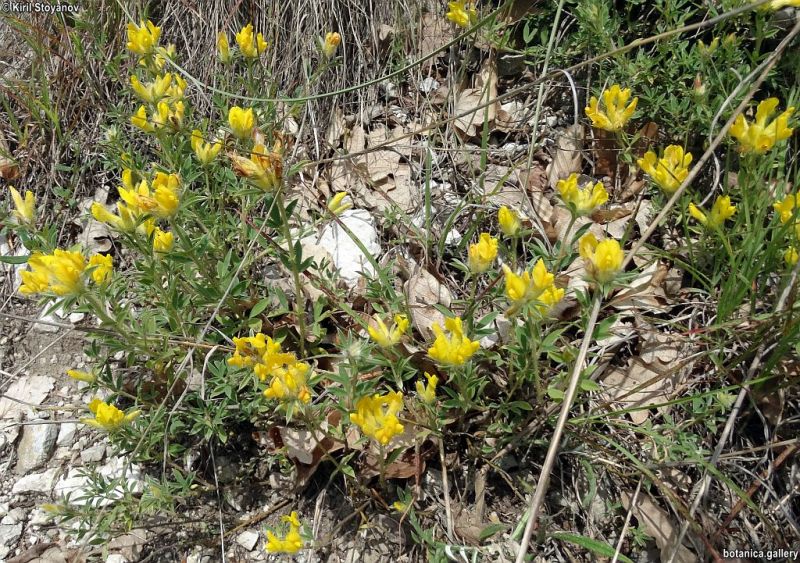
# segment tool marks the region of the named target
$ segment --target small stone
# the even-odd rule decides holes
[[[114,554],[110,554],[106,559],[106,563],[128,563],[128,559],[126,558],[121,554],[116,553]]]
[[[58,437],[56,442],[58,446],[71,446],[75,436],[78,427],[77,423],[65,422],[60,425]]]
[[[17,448],[17,452],[18,460],[14,470],[18,474],[24,474],[45,464],[49,458],[54,448],[58,433],[58,429],[56,425],[50,424],[31,424],[25,426],[22,433],[22,437]]]
[[[15,546],[18,539],[21,535],[23,526],[22,523],[16,523],[10,524],[0,523],[0,559],[4,559],[11,551]]]
[[[431,77],[427,77],[418,84],[419,91],[425,94],[428,94],[439,89],[440,85],[438,81]]]
[[[90,448],[83,449],[80,453],[81,459],[84,463],[93,462],[97,462],[102,460],[105,454],[106,446],[102,443],[94,446]]]
[[[30,526],[39,526],[47,524],[52,520],[53,516],[52,514],[40,508],[36,508],[31,514],[29,522]]]
[[[18,480],[13,486],[11,492],[15,494],[36,492],[43,493],[48,493],[52,490],[59,472],[59,468],[51,468],[44,472],[40,473],[26,475]]]
[[[258,541],[259,537],[259,532],[248,530],[243,532],[238,535],[236,540],[238,544],[247,550],[252,551],[255,547]]]

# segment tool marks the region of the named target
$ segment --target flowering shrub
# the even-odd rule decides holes
[[[582,316],[594,299],[603,304],[642,272],[633,252],[634,225],[611,237],[593,217],[608,212],[620,194],[609,181],[582,182],[577,171],[553,180],[552,200],[569,222],[552,245],[523,205],[506,204],[490,214],[471,214],[468,234],[451,254],[439,253],[460,294],[422,306],[393,278],[395,265],[376,262],[356,305],[320,259],[307,256],[307,241],[331,225],[348,230],[343,218],[362,203],[345,191],[329,190],[317,210],[297,212],[302,200],[294,176],[302,167],[273,102],[259,98],[259,83],[253,77],[270,45],[249,23],[229,38],[226,30],[216,34],[216,53],[231,87],[246,92],[247,103],[221,94],[205,112],[183,74],[175,46],[161,46],[161,28],[149,20],[127,26],[128,77],[120,82],[131,102],[108,144],[107,163],[120,181],[110,203],[93,202],[85,218],[105,224],[116,237],[113,253],[93,253],[79,246],[60,249],[38,224],[35,195],[9,188],[14,226],[30,251],[19,292],[68,311],[88,312],[100,321],[87,350],[94,364],[86,371],[71,369],[65,374],[97,394],[79,415],[80,422],[104,434],[127,460],[172,469],[153,473],[142,496],[126,495],[133,516],[175,508],[174,490],[188,496],[207,477],[192,455],[219,447],[249,451],[252,431],[267,429],[273,445],[262,454],[271,470],[290,474],[303,464],[314,469],[323,459],[354,496],[380,496],[383,504],[407,515],[419,538],[431,545],[413,510],[420,492],[394,488],[405,455],[422,467],[422,452],[438,450],[443,464],[445,443],[474,417],[486,417],[475,450],[488,457],[514,440],[530,410],[545,419],[566,397],[565,372],[581,374],[580,390],[587,394],[603,390],[576,366],[576,332],[592,337],[595,326]],[[722,287],[718,315],[725,320],[735,309],[721,298],[735,292],[740,304],[759,274],[752,271],[744,290],[723,285],[721,271],[744,268],[733,253],[736,241],[747,242],[744,225],[764,225],[774,243],[768,259],[792,268],[798,261],[800,226],[797,196],[785,181],[772,206],[730,184],[708,205],[699,191],[685,196],[694,170],[690,143],[669,145],[659,152],[638,147],[637,113],[656,112],[633,95],[640,84],[614,84],[589,98],[584,120],[609,142],[642,190],[660,204],[667,197],[683,198],[670,217],[684,225],[691,252],[708,255],[687,268],[696,279],[712,279]],[[771,98],[758,103],[754,120],[739,114],[730,130],[729,155],[742,159],[741,186],[752,186],[762,159],[792,136],[793,106],[775,116],[780,100]],[[295,554],[317,542],[294,510],[265,534],[268,553]],[[336,67],[343,37],[330,31],[316,40],[315,78]],[[475,3],[449,2],[444,17],[463,32],[480,22]],[[312,435],[311,463],[303,462],[278,437],[287,429]],[[57,510],[64,519],[101,519],[108,516],[66,506]],[[707,262],[725,254],[732,260],[709,275]],[[277,272],[284,283],[276,283],[265,272]],[[710,58],[720,41],[702,50]],[[585,371],[589,374],[600,362],[600,354]]]

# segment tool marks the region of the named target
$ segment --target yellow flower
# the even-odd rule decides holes
[[[221,142],[209,143],[204,141],[202,133],[196,129],[192,131],[191,140],[191,146],[201,164],[207,165],[216,158],[222,147]]]
[[[178,130],[182,125],[185,112],[185,106],[183,101],[178,100],[170,104],[164,101],[157,103],[157,111],[158,115],[153,117],[152,121],[155,127],[159,128],[168,125]]]
[[[489,269],[496,258],[498,253],[498,240],[487,233],[482,233],[478,243],[469,245],[468,254],[468,265],[472,273],[483,273]]]
[[[153,132],[155,129],[154,125],[148,120],[147,114],[145,106],[141,105],[138,109],[136,113],[131,116],[130,120],[133,125],[143,131],[148,132]]]
[[[220,61],[224,64],[230,63],[232,59],[232,55],[230,51],[228,39],[226,31],[219,31],[217,38],[217,45]]]
[[[157,253],[167,253],[172,250],[174,243],[174,236],[172,232],[166,232],[156,227],[153,242],[153,250]]]
[[[327,205],[329,211],[335,215],[339,215],[346,210],[352,208],[352,202],[346,192],[338,192],[330,200]]]
[[[271,531],[267,531],[267,543],[264,548],[270,553],[277,553],[296,554],[303,546],[303,541],[300,535],[300,524],[297,513],[293,511],[289,516],[283,516],[282,521],[289,524],[289,529],[283,538],[279,538]]]
[[[113,431],[134,420],[142,412],[138,410],[126,414],[115,406],[108,404],[96,397],[88,405],[89,410],[96,416],[93,418],[81,418],[80,422],[87,424],[106,431]]]
[[[605,283],[611,281],[621,269],[624,258],[624,254],[618,241],[611,239],[605,239],[599,242],[592,233],[586,233],[579,241],[579,253],[586,263],[586,268],[590,276],[599,283]]]
[[[271,399],[276,399],[284,401],[294,400],[298,400],[304,403],[310,402],[311,397],[309,389],[307,385],[307,379],[311,369],[310,365],[306,363],[298,361],[294,361],[284,368],[280,367],[272,370],[273,376],[269,386],[263,393],[266,398]]]
[[[257,376],[263,381],[268,377],[273,377],[279,370],[296,362],[295,354],[282,352],[280,344],[261,333],[251,337],[234,338],[235,351],[233,356],[227,360],[230,365],[241,367],[252,367]]]
[[[172,76],[169,72],[161,77],[157,77],[151,82],[142,84],[136,75],[131,75],[130,80],[133,92],[142,100],[146,102],[153,103],[157,102],[166,95],[172,82]]]
[[[428,351],[429,356],[440,363],[446,365],[457,366],[462,365],[467,362],[480,346],[479,342],[470,340],[463,334],[462,321],[460,318],[445,318],[445,327],[450,333],[449,337],[445,335],[440,324],[436,324],[432,327],[436,338],[433,345]]]
[[[253,25],[249,24],[235,34],[236,41],[243,55],[248,58],[255,59],[267,48],[267,43],[264,39],[261,32],[254,36]]]
[[[161,29],[148,20],[146,24],[141,20],[139,26],[129,22],[127,29],[127,34],[128,38],[127,47],[130,51],[143,57],[152,53],[159,40]]]
[[[424,374],[427,380],[427,384],[420,381],[416,381],[416,391],[422,401],[428,404],[434,404],[436,401],[436,389],[438,382],[438,377],[425,372]]]
[[[779,215],[781,223],[787,223],[795,214],[795,209],[800,201],[798,201],[798,197],[792,194],[786,196],[783,200],[778,200],[772,206]]]
[[[554,286],[555,277],[553,273],[548,272],[543,260],[539,259],[530,272],[525,271],[519,276],[507,266],[503,266],[505,277],[505,293],[512,306],[507,314],[514,314],[524,305],[533,301],[537,301],[543,305],[543,313],[563,298],[564,290]]]
[[[19,291],[23,294],[30,294],[50,292],[58,296],[75,295],[83,288],[83,281],[82,276],[86,268],[86,258],[79,252],[56,249],[53,254],[47,255],[39,253],[32,254],[28,260],[30,270],[21,272],[22,284]]]
[[[578,173],[573,173],[566,179],[558,180],[557,187],[562,199],[573,212],[579,216],[583,216],[591,214],[595,209],[608,201],[608,194],[602,182],[598,182],[590,188],[590,184],[582,188],[578,188]]]
[[[118,191],[120,196],[130,209],[136,214],[143,213],[164,219],[172,218],[177,212],[179,205],[179,199],[180,177],[175,174],[168,174],[161,172],[157,172],[152,183],[152,192],[146,180],[142,179],[138,186],[134,187],[132,181],[132,172],[129,168],[123,171],[123,183],[127,188],[119,187]]]
[[[604,90],[602,94],[604,105],[604,110],[599,109],[599,100],[594,96],[590,97],[589,106],[585,108],[585,112],[592,122],[593,127],[613,132],[621,130],[630,119],[635,111],[638,101],[638,97],[634,97],[632,101],[628,104],[631,94],[630,88],[621,89],[618,84],[614,84],[608,90]]]
[[[776,142],[789,138],[793,134],[793,129],[788,127],[788,120],[795,111],[795,107],[790,107],[779,115],[775,119],[768,122],[769,118],[774,114],[779,102],[778,98],[773,97],[760,102],[757,107],[755,121],[750,125],[742,114],[738,115],[733,125],[730,129],[730,135],[739,141],[739,150],[743,153],[750,153],[763,154],[772,148]]]
[[[788,267],[792,267],[797,264],[798,260],[800,259],[800,255],[797,249],[793,246],[789,246],[784,254],[784,260]]]
[[[267,337],[263,333],[258,333],[254,336],[250,337],[234,337],[233,340],[235,347],[235,351],[233,356],[227,360],[229,364],[238,367],[250,367],[260,360],[267,349],[267,340],[273,345],[272,339]]]
[[[131,211],[128,207],[121,202],[117,202],[118,215],[111,213],[105,206],[98,202],[93,202],[91,209],[91,214],[96,220],[107,224],[120,231],[127,232],[132,232],[136,229],[138,222],[137,215]]]
[[[253,108],[244,109],[238,106],[234,106],[229,109],[228,118],[229,124],[234,135],[238,138],[243,140],[249,138],[252,134],[255,124],[255,116]]]
[[[392,506],[397,512],[401,513],[405,513],[409,505],[400,501],[395,501],[392,505]]]
[[[336,32],[327,32],[324,40],[322,50],[324,56],[329,59],[333,57],[341,42],[341,35]]]
[[[521,221],[517,212],[505,206],[501,206],[498,212],[498,221],[501,231],[507,236],[512,237],[518,234],[521,227]]]
[[[86,372],[85,371],[73,370],[71,369],[67,371],[67,375],[72,378],[78,381],[84,381],[82,382],[92,383],[96,380],[96,376],[92,373]]]
[[[377,394],[359,399],[356,405],[356,412],[350,414],[350,421],[360,427],[363,434],[375,440],[385,447],[395,435],[403,434],[404,428],[396,416],[403,409],[403,395],[399,392],[390,392],[382,396]]]
[[[177,102],[183,99],[187,83],[187,81],[177,74],[173,76],[173,84],[167,89],[166,94],[168,101],[173,105]],[[183,115],[183,109],[181,103],[181,118]]]
[[[36,199],[32,191],[26,190],[24,200],[18,191],[10,185],[9,188],[15,208],[12,212],[18,224],[23,224],[31,226],[35,223],[35,211]]]
[[[105,255],[97,254],[90,257],[88,264],[88,268],[94,268],[91,271],[91,277],[96,284],[103,284],[109,280],[113,271],[113,257],[109,254]]]
[[[477,11],[472,3],[465,3],[464,0],[456,0],[448,2],[448,11],[446,14],[446,18],[462,28],[467,28],[474,24],[477,20]]]
[[[368,332],[371,338],[380,346],[384,348],[389,348],[400,342],[402,337],[409,325],[409,319],[404,315],[399,314],[394,316],[394,325],[390,330],[377,314],[373,317],[378,327],[368,326]]]
[[[688,175],[690,164],[693,158],[690,152],[684,153],[684,149],[677,145],[669,145],[664,151],[663,157],[659,159],[653,151],[646,152],[644,156],[637,160],[637,164],[644,172],[648,174],[657,185],[669,195],[675,192]]]
[[[250,159],[245,158],[234,154],[229,155],[233,163],[235,171],[239,175],[247,178],[256,186],[265,191],[272,191],[280,185],[282,175],[283,165],[281,155],[276,151],[268,152],[263,144],[257,143],[252,150]]]
[[[717,228],[722,227],[725,221],[736,213],[736,207],[731,205],[730,197],[726,196],[719,196],[713,205],[709,214],[707,215],[691,202],[689,204],[689,213],[701,224],[710,228]]]
[[[774,0],[762,6],[758,9],[763,10],[777,10],[781,9],[785,7],[796,7],[800,8],[800,0]]]

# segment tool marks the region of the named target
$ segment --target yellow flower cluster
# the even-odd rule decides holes
[[[102,430],[112,432],[129,423],[139,416],[142,411],[136,410],[126,414],[115,406],[107,403],[96,397],[88,405],[89,410],[94,414],[93,418],[86,417],[80,418],[80,422],[90,425]]]
[[[234,135],[241,140],[245,140],[250,138],[256,125],[255,113],[252,108],[245,109],[238,106],[234,106],[229,109],[228,116],[228,121]]]
[[[794,238],[795,245],[800,239],[800,197],[795,194],[790,194],[785,196],[783,200],[779,200],[774,203],[773,207],[777,214],[781,223],[786,224],[792,221],[793,231],[788,235]],[[798,259],[798,251],[794,244],[790,244],[784,254],[784,259],[787,265],[791,267],[797,263]]]
[[[363,434],[375,440],[383,446],[387,446],[393,437],[402,433],[405,429],[396,417],[403,407],[403,395],[399,392],[391,392],[382,396],[378,394],[361,398],[356,404],[356,412],[350,414],[350,421],[360,427]]]
[[[161,28],[156,26],[149,19],[146,24],[141,20],[139,25],[129,23],[127,27],[127,34],[128,40],[127,45],[127,49],[143,58],[152,55],[157,47],[161,32]]]
[[[501,206],[498,212],[498,221],[500,229],[506,237],[513,237],[517,235],[521,227],[521,221],[518,213],[515,211],[505,206]]]
[[[322,43],[322,51],[323,55],[326,59],[330,59],[335,55],[336,51],[341,43],[341,35],[336,32],[328,32],[325,37]]]
[[[261,32],[254,34],[253,25],[249,23],[235,35],[236,41],[243,56],[249,59],[257,59],[266,49],[268,45]]]
[[[583,188],[579,188],[578,183],[578,173],[573,173],[566,179],[559,180],[557,184],[557,188],[564,202],[573,214],[577,216],[583,216],[591,214],[595,209],[608,201],[608,194],[602,182],[598,182],[592,186],[588,185]]]
[[[267,531],[267,542],[264,548],[270,553],[275,553],[296,554],[303,546],[303,541],[299,533],[301,526],[297,513],[294,511],[288,516],[283,516],[281,521],[289,524],[289,528],[284,537],[282,538],[277,537],[272,531]]]
[[[514,314],[527,304],[535,302],[537,311],[541,314],[545,314],[564,297],[564,289],[558,288],[554,285],[555,278],[554,274],[548,272],[543,260],[539,259],[530,272],[525,271],[520,275],[516,274],[507,266],[503,266],[505,277],[505,293],[511,305],[507,312],[509,316]]]
[[[424,372],[427,383],[423,383],[422,381],[417,381],[415,385],[418,396],[425,403],[431,405],[436,402],[436,389],[439,381],[438,376]]]
[[[618,241],[611,239],[598,240],[592,233],[587,233],[579,239],[579,254],[585,261],[587,271],[592,279],[601,284],[612,281],[621,269],[624,258],[624,254]]]
[[[85,287],[87,275],[95,284],[104,284],[110,279],[113,269],[113,258],[109,255],[94,255],[87,261],[81,252],[56,249],[52,254],[33,253],[28,260],[29,270],[21,272],[22,284],[19,289],[21,293],[27,295],[42,293],[51,294],[61,297],[79,295]]]
[[[34,225],[36,218],[36,199],[34,195],[30,190],[26,191],[24,199],[18,191],[13,186],[9,186],[9,188],[15,208],[12,212],[12,214],[19,225],[23,225],[31,227]]]
[[[399,343],[402,337],[409,325],[409,319],[404,315],[399,314],[394,316],[394,325],[390,330],[386,325],[382,319],[376,314],[373,318],[378,327],[368,326],[368,332],[371,338],[380,346],[384,348],[389,348]]]
[[[132,91],[138,98],[147,103],[156,104],[165,99],[171,103],[179,101],[183,98],[187,83],[181,76],[167,73],[162,76],[157,76],[150,82],[142,83],[136,75],[131,75],[130,79]]]
[[[682,146],[670,145],[664,151],[662,158],[658,158],[654,152],[648,150],[641,159],[637,159],[637,164],[644,172],[648,174],[657,185],[668,194],[674,193],[688,176],[689,166],[693,158],[691,153],[685,152]]]
[[[471,272],[477,274],[486,272],[492,265],[498,254],[498,240],[487,233],[482,233],[479,238],[479,242],[469,246],[468,253],[468,265]]]
[[[239,175],[246,178],[260,189],[266,192],[271,192],[280,186],[283,173],[283,159],[278,147],[269,152],[263,143],[255,143],[249,159],[235,154],[229,154],[235,171]]]
[[[463,0],[456,0],[448,2],[448,11],[446,14],[446,18],[462,28],[467,28],[476,23],[477,21],[477,10],[471,2],[466,2]]]
[[[311,398],[310,390],[307,383],[311,369],[310,365],[297,359],[294,353],[281,351],[281,345],[260,332],[252,337],[234,338],[235,351],[233,356],[228,359],[229,365],[240,367],[250,367],[262,382],[270,378],[269,385],[263,394],[266,398],[287,401],[297,400],[307,404]]]
[[[758,104],[754,123],[749,123],[742,114],[739,114],[730,129],[730,135],[739,141],[739,150],[743,153],[763,154],[772,149],[777,142],[788,138],[793,134],[793,129],[788,127],[788,121],[794,112],[796,108],[790,107],[775,118],[770,120],[779,104],[779,100],[773,97],[762,101]]]
[[[163,231],[155,225],[155,219],[170,219],[177,213],[180,201],[180,177],[176,174],[157,172],[150,183],[144,178],[135,184],[132,170],[126,168],[122,174],[122,186],[118,187],[118,192],[122,201],[117,202],[118,215],[111,212],[99,202],[92,203],[91,214],[96,220],[105,223],[122,232],[132,233],[138,230],[146,236],[153,236],[153,247],[156,252],[165,253],[172,249],[174,239],[172,233]]]
[[[710,212],[707,214],[697,207],[694,203],[690,202],[688,207],[691,215],[701,224],[711,229],[716,229],[721,228],[726,220],[732,217],[736,211],[736,207],[731,205],[730,197],[726,196],[719,196],[715,201]]]
[[[479,342],[470,340],[463,332],[462,318],[446,318],[444,327],[450,334],[445,336],[442,326],[437,323],[432,328],[436,337],[434,343],[428,350],[428,355],[433,359],[444,365],[459,366],[466,363],[480,347]]]
[[[593,95],[590,99],[589,104],[584,111],[594,127],[608,131],[613,132],[622,130],[635,112],[639,97],[635,97],[629,102],[632,91],[628,88],[622,89],[618,84],[614,84],[608,89],[603,91],[601,95],[604,108],[601,110],[598,98]]]
[[[205,142],[203,135],[200,130],[196,129],[192,131],[191,140],[191,146],[196,156],[202,165],[207,166],[216,158],[222,147],[221,142],[217,141],[213,143]]]

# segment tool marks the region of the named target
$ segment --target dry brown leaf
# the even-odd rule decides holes
[[[637,503],[632,509],[633,514],[644,528],[646,533],[654,538],[657,546],[660,550],[662,563],[667,562],[673,548],[678,531],[667,512],[657,505],[648,494],[640,494],[637,499]],[[698,557],[682,544],[678,549],[673,559],[673,563],[698,563]],[[623,491],[620,495],[620,499],[626,510],[631,508],[631,495]]]
[[[338,147],[341,138],[345,131],[346,124],[344,118],[341,108],[336,107],[331,115],[330,122],[326,135],[326,141],[329,146],[334,147]]]
[[[683,344],[672,335],[647,331],[648,335],[647,340],[643,343],[638,357],[632,357],[625,368],[616,368],[606,376],[604,381],[605,387],[613,401],[619,402],[622,408],[645,407],[669,401],[685,374],[690,373],[693,362],[679,362],[678,358],[686,355]],[[650,417],[650,411],[645,409],[628,412],[634,424],[642,424]]]
[[[449,289],[440,282],[424,268],[418,267],[406,283],[404,289],[410,306],[413,325],[423,336],[426,340],[431,339],[434,335],[431,327],[435,324],[444,324],[444,315],[433,306],[439,304],[447,308],[451,306],[452,295]]]
[[[551,188],[555,188],[558,180],[569,177],[573,173],[577,173],[581,172],[583,140],[584,134],[582,125],[576,124],[563,129],[556,137],[556,145],[553,151],[552,160],[548,172],[548,183]]]
[[[497,111],[495,123],[495,129],[504,132],[511,132],[523,129],[526,125],[526,117],[527,111],[524,103],[520,101],[515,100],[501,105]]]
[[[438,59],[445,55],[447,51],[440,49],[453,39],[453,29],[449,22],[439,14],[429,13],[425,13],[419,20],[419,30],[418,53],[419,57],[425,56],[431,53],[436,52],[435,56],[424,63],[423,69],[428,69],[434,65]]]

